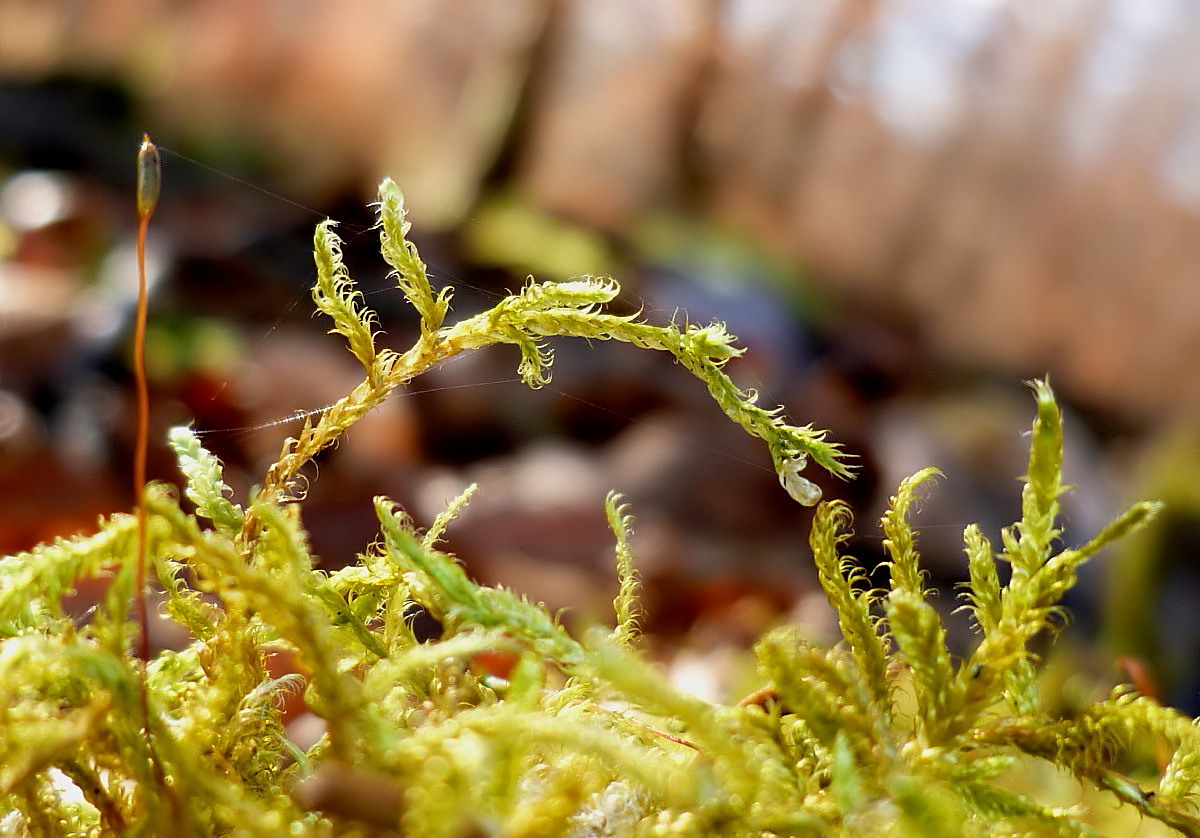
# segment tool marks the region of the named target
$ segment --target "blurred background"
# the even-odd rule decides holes
[[[133,424],[129,348],[135,294],[133,160],[143,129],[164,148],[164,190],[151,235],[152,476],[178,482],[163,436],[170,425],[191,421],[222,460],[241,500],[296,426],[276,421],[335,400],[358,383],[356,362],[311,314],[311,227],[326,215],[340,220],[349,264],[394,347],[408,346],[417,324],[387,280],[367,206],[383,174],[405,189],[417,242],[436,282],[456,286],[452,318],[476,313],[525,280],[610,272],[625,288],[619,307],[657,322],[724,320],[748,350],[729,372],[801,424],[816,423],[857,457],[856,481],[820,480],[827,496],[847,498],[859,517],[852,552],[871,568],[882,559],[875,521],[899,479],[928,464],[947,473],[919,515],[923,553],[948,615],[965,572],[960,530],[976,520],[993,540],[1016,515],[1033,401],[1021,381],[1048,373],[1067,411],[1066,543],[1081,543],[1133,499],[1162,498],[1169,510],[1152,531],[1092,564],[1068,603],[1072,623],[1051,656],[1067,703],[1119,678],[1123,655],[1144,663],[1167,701],[1200,713],[1200,423],[1200,8],[1183,0],[655,0],[361,0],[357,2],[106,0],[94,3],[0,0],[0,553],[93,527],[96,516],[129,508]],[[532,393],[515,381],[516,355],[500,348],[446,363],[365,420],[314,469],[304,520],[327,567],[345,565],[375,537],[370,496],[388,493],[424,523],[470,481],[482,491],[450,532],[450,544],[478,578],[512,586],[580,621],[606,620],[615,585],[601,501],[610,488],[624,493],[636,517],[635,556],[647,582],[647,623],[678,681],[713,699],[737,692],[745,646],[768,625],[791,618],[825,640],[836,630],[810,571],[806,514],[781,492],[765,450],[728,424],[701,387],[667,359],[621,347],[559,343],[552,387]],[[971,642],[961,615],[951,619],[961,649]]]

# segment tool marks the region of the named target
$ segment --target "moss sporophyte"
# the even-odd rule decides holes
[[[851,476],[840,451],[819,429],[790,425],[779,410],[762,409],[722,371],[741,352],[720,324],[656,326],[604,310],[619,288],[607,277],[526,285],[481,314],[448,324],[451,288],[434,289],[412,243],[400,191],[384,180],[377,208],[382,252],[401,293],[421,317],[420,337],[403,353],[376,346],[375,319],[344,265],[332,222],[316,227],[313,300],[364,370],[361,383],[288,439],[252,494],[236,503],[218,461],[186,426],[170,431],[188,507],[165,485],[146,486],[137,515],[115,514],[88,533],[0,560],[0,821],[11,834],[195,835],[566,835],[1087,834],[1126,811],[1188,834],[1200,834],[1200,735],[1191,720],[1126,687],[1062,717],[1044,709],[1032,641],[1058,624],[1062,600],[1085,561],[1156,514],[1156,504],[1137,504],[1081,547],[1061,546],[1058,524],[1062,457],[1061,415],[1047,382],[1032,383],[1036,406],[1020,517],[994,546],[975,525],[963,532],[969,580],[961,592],[977,641],[964,660],[951,657],[941,616],[931,604],[908,512],[937,472],[925,470],[902,482],[881,522],[890,566],[889,588],[877,590],[843,549],[849,537],[849,508],[837,499],[817,504],[809,542],[820,585],[836,614],[842,641],[827,649],[786,624],[768,632],[755,646],[763,688],[731,707],[701,701],[674,688],[640,651],[638,588],[629,512],[615,494],[604,505],[616,545],[615,627],[572,636],[546,609],[502,588],[479,585],[439,546],[441,535],[475,490],[469,488],[423,530],[387,497],[374,500],[381,536],[348,568],[318,572],[303,528],[298,483],[302,468],[396,389],[450,356],[503,342],[520,349],[520,378],[534,388],[549,378],[548,336],[620,341],[669,354],[704,383],[727,417],[765,444],[785,489],[802,503],[820,500],[800,469],[808,460],[842,478]],[[191,641],[139,664],[141,556],[166,596],[164,610]],[[326,726],[320,742],[303,752],[285,737],[279,697],[297,689]],[[106,597],[82,624],[64,613],[61,597],[85,576],[112,575]],[[474,672],[469,662],[483,653],[505,653],[515,662],[505,680]],[[1014,782],[1014,772],[1042,770],[1076,784],[1063,809],[1051,782]],[[418,642],[408,620],[420,607],[444,627],[439,640]],[[297,657],[305,676],[270,677],[266,660],[284,650]]]

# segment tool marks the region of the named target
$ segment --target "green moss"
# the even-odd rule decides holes
[[[735,835],[1087,833],[1092,815],[1081,807],[1062,810],[1043,787],[1016,791],[1007,777],[1014,765],[1045,764],[1073,777],[1101,810],[1113,801],[1190,834],[1199,833],[1200,736],[1188,718],[1124,689],[1063,719],[1043,711],[1031,641],[1050,629],[1083,561],[1154,516],[1156,505],[1138,504],[1082,547],[1060,547],[1062,420],[1048,385],[1039,381],[1021,519],[1005,531],[998,551],[972,526],[964,534],[970,581],[962,593],[979,641],[965,661],[951,658],[941,618],[929,603],[909,509],[936,473],[921,471],[900,486],[882,523],[891,565],[890,590],[872,590],[862,569],[842,553],[851,520],[838,500],[819,505],[810,538],[820,582],[837,615],[844,640],[832,648],[817,647],[786,625],[770,632],[755,647],[764,688],[737,706],[715,706],[679,692],[639,653],[637,581],[627,510],[614,495],[606,502],[620,583],[613,629],[573,637],[544,608],[503,589],[478,585],[436,543],[471,489],[423,532],[394,502],[375,500],[382,537],[351,566],[329,575],[316,570],[301,520],[302,468],[394,390],[448,357],[499,342],[519,347],[521,377],[534,388],[550,378],[549,335],[616,340],[671,354],[705,385],[729,418],[765,443],[787,490],[800,501],[818,500],[799,470],[810,459],[838,476],[850,476],[840,451],[816,429],[792,426],[732,383],[721,367],[740,352],[719,324],[655,326],[603,310],[619,289],[609,278],[530,284],[482,314],[447,326],[450,289],[433,290],[407,232],[401,195],[385,181],[379,205],[383,250],[399,288],[423,319],[419,340],[404,354],[375,346],[374,319],[341,261],[339,243],[329,223],[318,227],[315,302],[365,370],[362,383],[288,440],[252,497],[233,503],[218,462],[186,427],[171,432],[193,513],[165,486],[149,487],[150,553],[170,616],[191,634],[191,645],[151,661],[145,679],[151,752],[142,728],[140,667],[132,656],[133,522],[126,514],[101,521],[97,532],[0,560],[0,819],[7,831],[40,834],[306,834],[521,835],[728,834]],[[327,726],[322,740],[303,754],[283,736],[280,699],[296,689]],[[114,575],[106,600],[82,626],[64,616],[59,598],[85,576]],[[446,630],[435,642],[418,643],[406,621],[418,605],[439,619]],[[501,651],[516,661],[507,681],[476,670],[475,656]],[[297,655],[306,676],[270,677],[267,657],[284,650]],[[1147,742],[1158,744],[1166,764],[1142,764]],[[999,561],[1012,566],[1008,584],[1000,583]]]

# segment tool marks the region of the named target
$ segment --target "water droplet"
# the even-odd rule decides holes
[[[823,492],[817,485],[800,474],[807,464],[807,457],[801,453],[785,463],[781,469],[779,477],[781,484],[791,497],[803,506],[812,506],[820,501]]]

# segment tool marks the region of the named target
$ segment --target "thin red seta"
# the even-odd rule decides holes
[[[137,401],[133,475],[137,519],[136,568],[136,599],[140,633],[140,655],[142,662],[142,706],[143,722],[148,742],[150,737],[148,699],[145,682],[150,653],[149,634],[149,618],[146,597],[146,583],[148,540],[147,510],[144,496],[147,479],[147,462],[149,411],[149,397],[145,363],[145,349],[148,301],[146,261],[146,242],[149,223],[159,197],[161,178],[160,157],[157,149],[145,133],[137,157],[137,211],[138,215],[137,256],[139,284],[134,338],[133,359]]]

